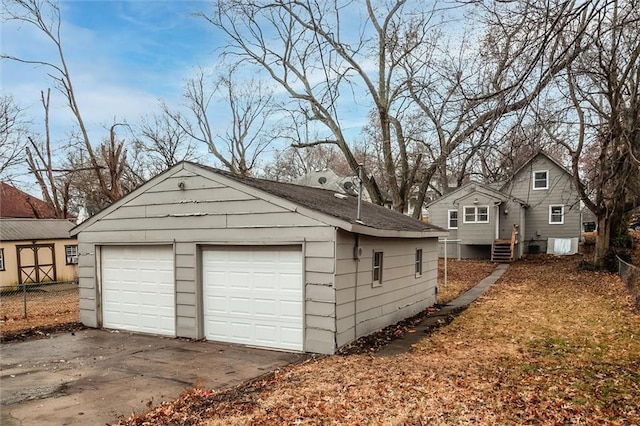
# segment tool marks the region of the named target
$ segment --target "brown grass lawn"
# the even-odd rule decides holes
[[[211,425],[278,424],[345,424],[514,425],[519,424],[640,425],[640,314],[632,310],[627,291],[616,275],[576,270],[579,257],[557,258],[542,255],[512,264],[501,280],[449,325],[422,339],[411,351],[397,356],[383,357],[371,355],[331,356],[288,367],[256,382],[226,391],[216,392],[199,389],[184,393],[177,401],[162,404],[150,413],[126,420],[122,424],[207,424]]]
[[[0,336],[21,330],[70,323],[79,322],[79,300],[77,287],[66,285],[57,285],[45,289],[49,291],[26,292],[27,302],[27,318],[24,318],[24,305],[23,294],[19,292],[11,295],[2,295],[0,299]]]

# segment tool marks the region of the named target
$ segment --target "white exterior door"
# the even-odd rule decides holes
[[[303,303],[302,256],[300,247],[244,247],[217,248],[203,251],[202,256],[204,296],[204,321],[205,335],[208,340],[222,341],[264,347],[294,350],[303,350]]]
[[[101,248],[102,272],[102,327],[169,336],[175,336],[175,293],[173,251],[171,246],[105,246]]]

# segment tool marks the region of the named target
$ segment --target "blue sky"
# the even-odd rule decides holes
[[[207,10],[211,3],[204,1],[134,1],[64,0],[60,3],[62,19],[61,35],[64,50],[82,113],[91,129],[94,143],[98,142],[104,133],[101,129],[116,120],[135,122],[143,115],[157,110],[158,99],[164,99],[171,105],[179,105],[185,79],[189,77],[196,66],[209,66],[215,62],[219,40],[213,27],[201,19],[191,16],[194,12]],[[3,61],[1,79],[3,92],[12,94],[19,105],[23,107],[35,123],[42,122],[42,109],[39,102],[40,91],[52,87],[51,79],[46,76],[47,68],[11,62]],[[35,60],[57,60],[52,53],[53,45],[34,29],[29,26],[15,22],[4,22],[2,26],[2,53]],[[52,128],[55,140],[61,144],[72,129],[69,110],[64,106],[62,95],[52,90]]]

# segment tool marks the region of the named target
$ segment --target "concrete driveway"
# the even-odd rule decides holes
[[[242,346],[191,341],[102,330],[89,329],[54,336],[46,339],[4,344],[0,345],[0,388],[1,414],[0,422],[1,426],[46,424],[69,425],[102,425],[115,422],[118,416],[145,411],[148,404],[157,405],[160,401],[174,399],[184,390],[198,383],[212,389],[232,386],[301,359],[305,355],[248,348]]]

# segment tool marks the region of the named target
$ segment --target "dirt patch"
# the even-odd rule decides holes
[[[16,331],[4,332],[0,337],[0,342],[5,343],[17,341],[22,341],[36,339],[46,338],[54,334],[69,332],[74,332],[86,328],[84,325],[78,322],[67,322],[63,323],[45,326],[40,325],[25,329],[24,328]]]
[[[67,323],[77,323],[79,319],[79,298],[77,284],[64,284],[49,286],[31,290],[25,293],[18,291],[12,294],[3,293],[0,300],[0,336],[20,331],[43,327],[51,327],[62,326]],[[26,310],[27,315],[25,319],[25,297],[26,299]]]

